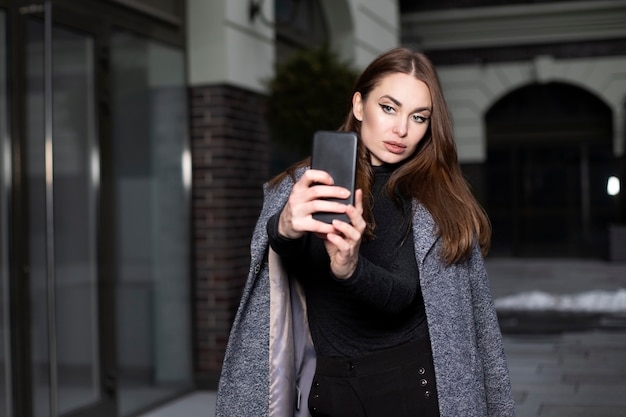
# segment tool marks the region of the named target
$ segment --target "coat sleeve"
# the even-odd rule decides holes
[[[245,416],[266,417],[286,414],[291,415],[290,404],[282,408],[282,404],[295,401],[287,395],[279,395],[280,399],[270,407],[270,387],[278,378],[269,372],[277,366],[270,366],[270,351],[272,346],[271,319],[271,291],[268,256],[268,238],[266,228],[268,219],[283,208],[293,186],[293,180],[289,177],[276,188],[264,187],[264,198],[263,207],[255,228],[251,242],[251,261],[248,276],[241,296],[241,300],[232,325],[223,363],[217,394],[216,417],[240,417]],[[305,355],[307,346],[295,346],[293,356],[298,360]],[[299,368],[293,371],[296,379],[305,374],[311,373]],[[295,415],[307,415],[305,406]],[[296,173],[301,176],[302,171]]]
[[[267,220],[282,207],[289,193],[290,184],[282,184],[278,189],[269,189],[265,185],[263,207],[253,234],[250,247],[251,260],[248,276],[242,292],[240,303],[232,325],[224,357],[217,394],[216,417],[269,416],[269,349],[270,299],[269,268],[266,259],[268,244],[266,229]]]
[[[482,255],[478,246],[475,244],[468,266],[470,275],[473,311],[478,349],[483,365],[488,417],[515,417],[515,405],[513,400],[509,372],[504,351],[501,332]]]

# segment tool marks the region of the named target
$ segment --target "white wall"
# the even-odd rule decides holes
[[[626,57],[616,57],[555,60],[548,56],[541,56],[532,61],[526,62],[466,65],[437,68],[453,121],[456,141],[461,162],[483,162],[486,158],[486,139],[484,119],[485,114],[494,103],[505,95],[522,86],[537,82],[560,82],[572,84],[594,93],[610,107],[613,113],[614,145],[613,149],[616,156],[623,155],[624,121],[623,101],[626,96]]]
[[[356,68],[364,68],[374,57],[387,50],[400,45],[400,30],[399,5],[397,0],[349,0],[347,2],[354,24],[352,54],[353,62]],[[342,2],[333,1],[333,4]]]
[[[273,76],[275,51],[274,44],[274,30],[257,19],[253,22],[249,21],[249,0],[188,0],[187,16],[188,22],[188,78],[191,86],[225,83],[259,92],[265,92],[264,81]],[[325,13],[332,39],[331,44],[342,58],[352,63],[357,68],[362,68],[378,54],[399,44],[399,6],[397,0],[322,0],[322,6]],[[273,20],[274,1],[262,1],[264,16]]]
[[[210,84],[225,83],[259,91],[263,90],[262,80],[270,77],[273,72],[274,58],[274,31],[259,21],[249,23],[249,0],[188,0],[187,14],[188,22],[188,77],[190,86]],[[263,1],[264,15],[271,18],[273,14],[273,1]]]

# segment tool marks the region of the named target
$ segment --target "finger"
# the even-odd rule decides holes
[[[328,200],[318,199],[309,202],[306,209],[311,213],[311,216],[317,213],[330,213],[345,214],[349,208],[349,205],[340,202]]]
[[[333,225],[316,219],[313,216],[313,212],[307,209],[306,211],[307,215],[298,216],[293,218],[293,225],[294,229],[304,232],[309,232],[324,235],[335,232]]]
[[[294,239],[300,237],[307,232],[321,233],[322,234],[331,233],[335,230],[332,225],[319,221],[313,218],[314,212],[333,212],[344,213],[347,205],[336,202],[321,200],[317,200],[309,201],[301,195],[295,193],[290,196],[288,201],[281,213],[279,220],[279,233],[283,236]]]
[[[336,199],[345,200],[350,196],[350,191],[345,188],[337,186],[315,185],[316,186],[311,186],[307,192],[308,194],[308,198],[312,200],[319,199],[327,199],[332,198]]]
[[[362,215],[363,211],[362,208],[362,190],[358,189],[355,193],[355,206],[349,205],[346,210],[346,214],[350,220],[350,222],[355,229],[361,234],[362,234],[365,229],[367,225],[365,220]]]
[[[300,180],[296,183],[307,188],[314,184],[319,184],[330,185],[334,184],[334,180],[326,171],[313,169],[309,169],[304,172]]]
[[[363,193],[361,189],[357,189],[355,192],[355,207],[361,214],[363,210],[362,202],[362,199]]]
[[[336,231],[331,232],[326,235],[326,241],[331,243],[334,247],[334,253],[331,259],[341,255],[338,254],[346,253],[350,247],[348,242],[346,241],[344,236]]]
[[[348,242],[356,242],[356,243],[360,242],[362,235],[361,231],[360,231],[352,225],[348,223],[344,222],[340,220],[334,220],[332,224],[338,233]]]
[[[347,215],[353,228],[360,234],[362,234],[366,228],[367,224],[365,220],[362,215],[362,213],[352,206],[348,206],[346,211],[346,215]]]
[[[320,185],[298,190],[294,187],[290,196],[287,202],[286,207],[294,217],[308,217],[315,212],[322,212],[345,213],[348,205],[338,200],[345,200],[350,194],[347,189],[340,187]]]

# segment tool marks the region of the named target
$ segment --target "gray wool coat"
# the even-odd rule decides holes
[[[280,264],[280,258],[269,248],[266,227],[267,220],[284,207],[294,182],[288,178],[275,189],[264,188],[264,204],[253,235],[251,245],[251,265],[238,310],[232,326],[217,394],[216,417],[309,417],[307,405],[308,392],[315,368],[315,354],[308,329],[305,297],[297,281],[289,278]],[[414,242],[432,347],[441,417],[515,417],[515,409],[501,335],[482,256],[477,246],[467,262],[446,266],[439,256],[440,240],[436,235],[436,226],[431,215],[423,206],[416,202],[413,223]]]

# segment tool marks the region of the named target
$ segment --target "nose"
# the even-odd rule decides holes
[[[393,130],[395,134],[396,134],[400,137],[402,137],[406,136],[408,127],[408,123],[406,119],[402,118],[399,118]]]

